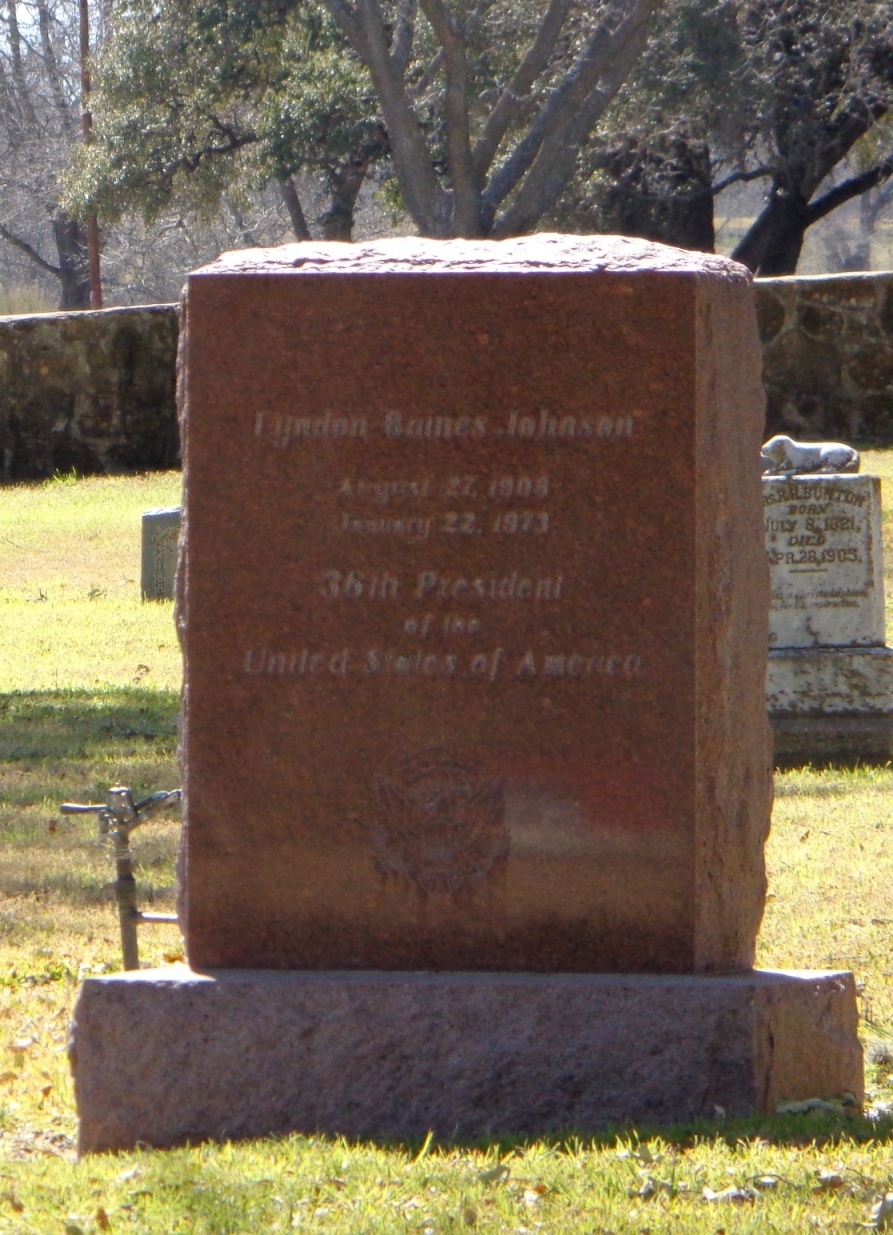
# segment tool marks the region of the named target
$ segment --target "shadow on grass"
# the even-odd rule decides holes
[[[173,753],[176,743],[179,698],[178,692],[133,687],[117,689],[11,692],[0,695],[0,765],[49,760],[56,761],[81,760],[107,756],[122,747],[130,751],[137,744],[153,744]]]
[[[893,1143],[893,1115],[874,1120],[861,1116],[841,1116],[813,1112],[807,1115],[755,1115],[739,1118],[703,1119],[671,1124],[611,1124],[596,1132],[573,1132],[508,1135],[478,1138],[409,1138],[402,1140],[368,1138],[356,1139],[321,1136],[317,1139],[349,1143],[358,1148],[364,1145],[400,1150],[414,1159],[438,1150],[471,1149],[487,1152],[508,1165],[514,1155],[534,1146],[568,1154],[632,1146],[641,1143],[659,1141],[668,1149],[686,1150],[706,1141],[726,1143],[729,1147],[761,1141],[769,1145],[818,1148],[849,1145]]]
[[[108,877],[103,883],[98,876],[90,883],[88,875],[71,875],[65,872],[58,874],[43,874],[30,878],[9,878],[0,876],[0,893],[11,900],[16,898],[57,897],[71,907],[90,907],[115,904],[114,871],[109,853]],[[171,880],[167,883],[148,882],[139,878],[140,868],[138,858],[135,864],[138,883],[138,897],[141,909],[167,908],[174,905],[176,892],[172,861]]]

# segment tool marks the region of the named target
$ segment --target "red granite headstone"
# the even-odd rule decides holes
[[[764,700],[768,590],[760,511],[759,450],[763,421],[759,350],[747,272],[729,261],[629,240],[539,236],[498,243],[407,239],[350,246],[311,244],[231,254],[189,277],[182,359],[186,550],[179,590],[185,657],[186,927],[190,962],[196,967],[580,971],[700,971],[749,966],[764,899],[763,848],[770,806],[770,747]]]

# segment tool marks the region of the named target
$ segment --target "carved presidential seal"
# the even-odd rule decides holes
[[[371,828],[376,867],[383,876],[397,878],[425,893],[457,893],[487,879],[509,856],[509,835],[504,816],[504,782],[482,780],[480,765],[473,761],[457,758],[439,748],[422,752],[402,761],[393,780],[377,777],[372,780],[375,818]]]

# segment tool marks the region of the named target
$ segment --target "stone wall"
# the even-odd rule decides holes
[[[0,317],[0,475],[7,479],[39,478],[74,469],[83,474],[173,467],[179,460],[179,447],[175,414],[175,361],[177,334],[177,308],[172,304],[87,312],[56,313],[17,317]]]
[[[40,478],[75,468],[85,474],[171,467],[180,460],[175,408],[176,305],[0,318],[0,476],[7,479]],[[784,430],[793,436],[893,444],[893,274],[868,274],[767,279],[756,282],[757,306],[764,351],[764,382],[768,395],[767,435]]]
[[[893,272],[844,275],[761,279],[756,284],[757,305],[764,356],[764,383],[768,397],[767,434],[786,431],[793,437],[893,444]]]

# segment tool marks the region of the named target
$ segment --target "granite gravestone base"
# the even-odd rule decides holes
[[[611,1122],[656,1123],[715,1117],[718,1106],[731,1116],[774,1112],[778,1101],[851,1093],[854,1105],[862,1100],[862,1068],[852,974],[755,972],[724,976],[327,973],[225,971],[199,976],[184,967],[86,979],[76,1009],[74,1070],[82,1153],[129,1149],[140,1143],[162,1148],[213,1138],[223,1140],[294,1132],[352,1137],[475,1139],[490,1136],[596,1130]]]
[[[775,734],[776,760],[781,764],[830,759],[887,762],[893,755],[893,650],[885,644],[881,486],[876,475],[807,475],[763,478],[766,543],[771,578],[770,645],[767,678],[767,703]]]
[[[606,1120],[771,1109],[774,1099],[863,1090],[850,977],[750,974],[765,892],[763,852],[771,805],[771,739],[764,702],[769,576],[760,535],[760,355],[748,272],[726,260],[623,239],[540,236],[496,243],[411,239],[346,246],[308,244],[228,255],[188,280],[181,354],[185,543],[177,584],[183,645],[184,929],[191,972],[158,971],[85,983],[76,1011],[73,1056],[84,1150],[299,1129],[360,1135],[461,1134],[598,1127]]]

